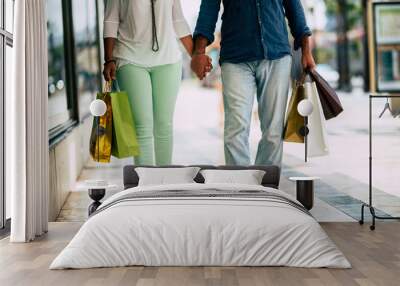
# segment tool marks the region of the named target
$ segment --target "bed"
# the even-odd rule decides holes
[[[146,266],[272,266],[350,268],[349,262],[307,210],[292,197],[278,189],[280,173],[277,166],[269,166],[231,167],[227,166],[198,166],[202,169],[254,169],[266,171],[260,185],[228,184],[205,184],[204,179],[200,173],[194,178],[195,183],[145,186],[138,186],[139,178],[135,166],[125,166],[124,171],[124,190],[107,199],[85,223],[67,246],[50,265],[50,269],[113,267],[141,265]]]

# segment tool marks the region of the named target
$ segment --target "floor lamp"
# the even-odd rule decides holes
[[[89,190],[88,191],[89,196],[94,202],[89,206],[88,211],[89,217],[101,204],[100,200],[105,196],[106,188],[108,184],[105,180],[88,180],[86,183]],[[90,112],[94,117],[96,121],[96,133],[97,139],[101,134],[100,119],[107,111],[107,107],[105,101],[98,99],[96,99],[90,103]],[[101,140],[96,140],[97,142],[97,149],[96,147],[97,153],[96,155],[98,162],[100,158],[99,149],[100,151],[99,142]]]
[[[308,116],[312,114],[313,110],[313,106],[312,102],[308,99],[304,99],[299,102],[299,103],[297,107],[297,110],[299,114],[303,117],[304,117],[304,126],[300,128],[299,132],[301,136],[305,137],[304,138],[305,148],[305,162],[307,162],[308,158],[308,136],[309,132],[308,123]]]

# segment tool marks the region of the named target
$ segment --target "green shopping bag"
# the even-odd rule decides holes
[[[137,139],[135,126],[131,110],[127,93],[123,91],[114,92],[110,92],[111,99],[111,103],[113,115],[113,133],[112,150],[111,152],[112,156],[119,158],[123,158],[135,156],[139,156],[139,145]]]

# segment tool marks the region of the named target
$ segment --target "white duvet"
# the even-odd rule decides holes
[[[280,266],[350,268],[350,264],[313,217],[289,205],[260,199],[232,198],[185,198],[155,199],[132,201],[124,201],[111,206],[88,219],[68,245],[51,264],[50,269],[106,267],[112,267],[134,265],[157,266]],[[230,190],[263,190],[280,194],[293,199],[279,190],[257,186],[221,184],[184,184],[174,185],[138,187],[126,190],[115,195],[106,200],[101,207],[131,192],[174,190],[203,190],[205,187]]]

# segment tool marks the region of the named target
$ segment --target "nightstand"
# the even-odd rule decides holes
[[[103,180],[98,180],[94,179],[96,180],[86,180],[84,184],[85,189],[88,189],[88,193],[89,197],[94,201],[89,205],[88,210],[88,214],[89,216],[96,211],[99,206],[101,205],[101,201],[100,200],[104,198],[104,197],[108,188],[117,187],[114,185],[110,185],[107,181]]]
[[[106,190],[105,188],[93,188],[88,190],[88,194],[90,198],[94,201],[88,208],[88,213],[89,217],[93,212],[95,212],[97,209],[101,204],[100,200],[105,196]]]
[[[307,210],[311,210],[313,208],[314,202],[314,181],[319,179],[319,177],[290,177],[289,180],[294,181],[296,181],[296,198]]]

